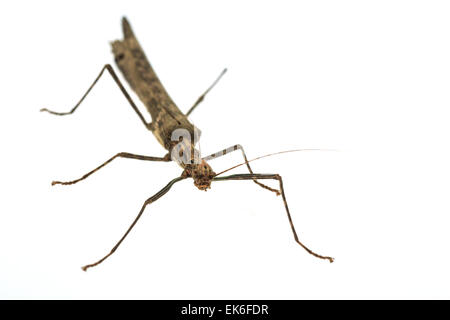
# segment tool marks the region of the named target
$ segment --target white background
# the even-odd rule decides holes
[[[449,227],[450,155],[448,146],[450,94],[450,4],[446,1],[241,1],[231,2],[83,1],[27,2],[1,2],[0,103],[1,162],[0,171],[0,298],[100,298],[193,299],[410,298],[449,298]],[[182,171],[174,164],[119,159],[84,182],[71,186],[49,186],[53,179],[69,180],[77,178],[121,150],[162,157],[165,151],[139,121],[109,76],[104,77],[76,114],[62,118],[38,112],[43,106],[66,112],[75,104],[105,63],[114,63],[108,42],[121,37],[120,16],[126,15],[159,77],[181,110],[187,110],[225,66],[230,70],[190,118],[203,132],[201,144],[204,155],[240,142],[251,157],[292,148],[335,148],[340,152],[306,152],[276,156],[252,163],[255,172],[279,173],[284,177],[286,193],[300,239],[317,252],[337,258],[333,264],[312,257],[294,242],[281,199],[249,182],[216,182],[208,192],[199,192],[189,180],[176,184],[166,196],[149,207],[129,237],[111,258],[85,274],[79,267],[97,260],[109,251],[134,218],[144,201]],[[238,153],[210,162],[216,172],[243,161]]]

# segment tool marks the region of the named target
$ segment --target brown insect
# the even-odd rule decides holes
[[[136,218],[122,237],[107,255],[96,262],[82,267],[84,271],[101,263],[114,253],[135,225],[148,205],[165,195],[175,183],[188,178],[192,178],[196,187],[201,190],[209,189],[212,181],[243,180],[252,180],[260,186],[282,197],[291,228],[296,242],[313,256],[333,262],[333,258],[317,254],[304,245],[298,238],[289,210],[283,186],[283,180],[279,174],[261,174],[253,173],[242,146],[236,145],[202,158],[195,145],[201,133],[187,118],[225,73],[226,68],[216,80],[197,100],[186,114],[182,113],[172,100],[161,83],[147,59],[133,32],[127,19],[123,17],[122,24],[124,39],[115,41],[111,44],[116,64],[131,87],[143,102],[151,116],[152,122],[148,124],[120,81],[110,64],[105,65],[93,83],[71,111],[62,113],[51,111],[45,108],[40,110],[57,115],[63,115],[72,114],[79,106],[106,70],[108,71],[142,122],[155,136],[160,143],[169,152],[163,157],[157,157],[133,154],[124,152],[118,153],[96,168],[76,180],[64,182],[60,181],[53,181],[52,184],[70,185],[85,179],[118,157],[150,161],[176,161],[183,169],[182,175],[170,181],[167,185],[154,195],[146,200]],[[212,169],[207,161],[237,150],[241,151],[245,162],[217,174]],[[244,164],[248,167],[249,174],[237,174],[226,176],[219,175]],[[279,184],[279,190],[271,188],[258,180],[277,180]],[[299,151],[303,150],[292,150],[286,152]]]

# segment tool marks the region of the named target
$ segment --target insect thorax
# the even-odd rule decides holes
[[[201,158],[200,152],[195,147],[193,142],[189,139],[180,137],[178,142],[174,141],[175,143],[170,150],[171,159],[179,164],[184,170],[181,176],[193,178],[195,186],[201,190],[206,190],[210,188],[211,182],[215,175],[215,173],[207,162]]]

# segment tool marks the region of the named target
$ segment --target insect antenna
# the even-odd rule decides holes
[[[246,164],[253,161],[272,156],[287,153],[297,152],[308,151],[338,151],[340,150],[332,149],[291,149],[293,150],[288,150],[272,153],[257,157],[234,166],[216,174],[215,177],[216,177],[224,173],[229,171]]]

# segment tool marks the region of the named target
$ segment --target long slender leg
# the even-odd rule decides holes
[[[189,116],[192,112],[204,99],[207,94],[218,82],[225,73],[226,73],[227,69],[225,68],[221,73],[219,76],[207,90],[200,96],[191,108],[190,108],[186,114],[186,116]]]
[[[157,193],[145,201],[140,211],[137,216],[133,222],[122,237],[116,244],[108,254],[93,264],[89,264],[82,267],[82,271],[87,271],[87,269],[95,266],[101,263],[114,253],[117,249],[133,228],[141,216],[147,206],[148,205],[157,200],[167,193],[170,189],[175,183],[184,179],[186,179],[182,177],[177,177],[169,182],[168,184]]]
[[[152,161],[163,161],[167,162],[171,160],[168,153],[165,157],[156,157],[140,155],[123,152],[122,152],[115,155],[99,166],[91,171],[87,173],[80,178],[72,181],[63,182],[59,181],[54,181],[53,180],[52,185],[58,184],[65,185],[69,185],[74,184],[80,181],[85,179],[114,160],[115,159],[119,157],[124,158],[135,159],[139,160]]]
[[[251,168],[243,148],[241,145],[237,144],[228,148],[212,154],[201,159],[206,161],[215,159],[237,150],[241,150],[244,159],[247,167],[250,173],[253,174],[253,172]],[[255,179],[253,181],[260,186],[268,190],[276,193],[276,195],[280,195],[280,191],[272,188],[259,182]]]
[[[222,177],[217,177],[212,180],[215,181],[240,180],[268,179],[278,180],[281,192],[282,197],[287,214],[292,231],[293,232],[295,241],[301,246],[309,253],[314,256],[318,258],[328,260],[331,264],[334,260],[334,258],[320,255],[314,252],[304,245],[299,239],[294,226],[289,210],[286,198],[284,191],[282,177],[277,174],[238,174]]]
[[[85,93],[76,105],[68,112],[57,112],[49,110],[46,108],[41,109],[40,111],[45,111],[55,115],[61,115],[59,116],[65,115],[72,114],[78,107],[83,101],[97,82],[101,77],[105,70],[109,70],[108,71],[118,86],[129,103],[146,127],[150,129],[150,124],[146,122],[145,118],[143,116],[124,87],[112,68],[110,64],[106,64],[102,69],[98,76]]]

